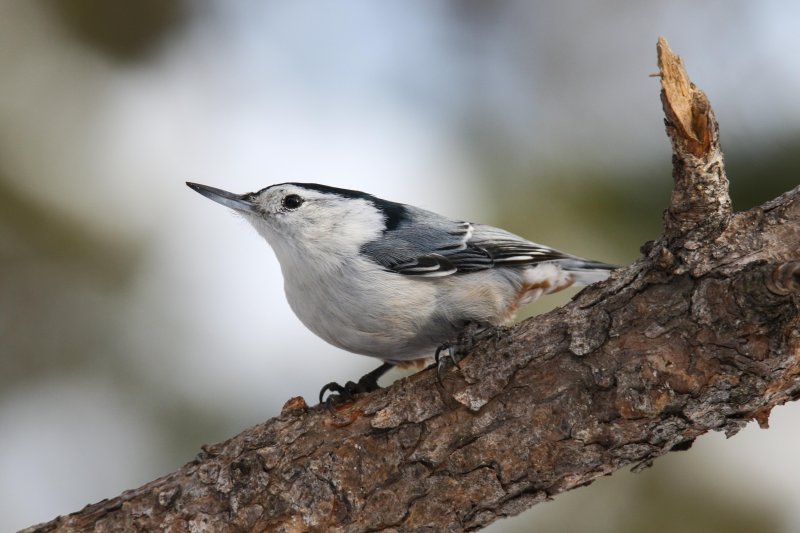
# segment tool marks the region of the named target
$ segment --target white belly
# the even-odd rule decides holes
[[[404,360],[430,356],[437,345],[433,339],[425,338],[424,332],[435,310],[436,288],[433,284],[377,270],[363,270],[356,277],[344,267],[340,272],[303,279],[290,273],[285,276],[285,289],[290,306],[304,325],[325,341],[344,350],[385,360]],[[385,283],[387,274],[393,278],[390,284]],[[355,283],[355,278],[367,281]]]
[[[390,273],[364,260],[360,263],[342,265],[325,273],[316,273],[312,276],[301,277],[299,272],[284,272],[287,298],[292,309],[305,326],[325,341],[344,350],[393,362],[432,357],[437,347],[456,338],[465,325],[471,322],[494,325],[507,323],[519,301],[522,288],[532,273],[515,269],[496,269],[439,278],[423,278]],[[537,273],[548,279],[555,273],[545,270]]]

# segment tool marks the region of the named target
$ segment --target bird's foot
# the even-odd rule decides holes
[[[438,347],[435,353],[435,364],[437,368],[437,379],[440,385],[443,386],[442,373],[450,363],[460,370],[459,363],[470,351],[479,339],[493,332],[495,328],[491,326],[483,325],[474,322],[470,322],[462,330],[455,341],[451,343],[446,343]]]
[[[331,382],[322,387],[319,394],[319,399],[320,403],[325,403],[331,411],[336,405],[351,402],[355,394],[371,392],[381,388],[378,383],[378,379],[395,365],[388,363],[384,363],[379,367],[361,377],[357,382],[349,381],[342,385],[336,382]],[[324,398],[326,393],[330,392],[326,400]]]

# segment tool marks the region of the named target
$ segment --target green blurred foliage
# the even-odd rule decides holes
[[[619,471],[609,476],[601,477],[590,486],[558,495],[553,501],[541,504],[519,516],[495,523],[487,530],[491,533],[520,533],[532,531],[532,524],[539,532],[580,533],[777,533],[785,530],[778,507],[731,494],[712,484],[713,476],[706,478],[691,475],[689,468],[681,468],[689,458],[680,455],[676,457],[668,456],[657,460],[654,467],[637,474],[627,471]]]
[[[800,185],[800,132],[796,135],[780,138],[773,138],[766,142],[756,142],[747,146],[739,145],[728,149],[724,146],[726,157],[726,165],[730,182],[730,193],[734,210],[743,211],[764,203]]]
[[[136,246],[100,236],[87,222],[76,220],[19,193],[5,181],[0,178],[0,353],[7,354],[0,359],[0,389],[25,379],[73,371],[82,372],[101,357],[99,348],[111,344],[109,335],[114,323],[115,295],[123,291],[132,278],[136,263]]]
[[[63,273],[66,268],[98,285],[117,287],[129,281],[135,269],[134,258],[137,254],[133,243],[125,243],[102,236],[88,222],[70,217],[65,213],[56,211],[50,206],[41,205],[36,199],[25,196],[19,192],[0,176],[0,229],[2,238],[0,252],[3,268],[10,268],[17,262],[57,264]]]
[[[622,265],[636,260],[640,255],[641,244],[659,237],[661,230],[663,213],[669,203],[672,186],[670,161],[661,161],[657,164],[625,171],[601,165],[587,165],[583,162],[550,168],[532,164],[516,173],[505,172],[506,182],[501,188],[487,178],[485,193],[495,210],[494,223],[527,237],[579,255]],[[800,184],[800,136],[774,142],[757,150],[747,147],[733,147],[725,160],[734,210],[746,210],[772,199]]]
[[[639,533],[645,531],[653,533],[754,533],[776,533],[782,530],[781,522],[775,514],[750,502],[742,500],[733,502],[731,497],[721,496],[715,493],[715,488],[702,483],[689,486],[685,484],[670,483],[667,476],[646,476],[636,484],[636,489],[629,494],[629,506],[635,512],[625,516],[619,516],[616,531],[620,533]]]
[[[158,51],[163,41],[179,28],[186,19],[189,11],[181,0],[139,0],[132,2],[86,0],[41,0],[57,17],[60,22],[80,41],[110,58],[120,62],[133,62],[145,60],[153,53]]]

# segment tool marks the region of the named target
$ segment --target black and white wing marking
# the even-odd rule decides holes
[[[393,230],[386,230],[378,240],[365,244],[361,252],[388,270],[409,276],[438,277],[446,276],[469,269],[489,268],[492,262],[490,257],[479,250],[470,249],[468,244],[473,232],[472,224],[464,222],[456,222],[421,210],[415,211],[413,223],[405,223]]]
[[[524,266],[552,260],[574,258],[554,249],[536,244],[503,230],[489,226],[454,221],[430,212],[408,206],[413,212],[413,217],[391,230],[386,230],[380,238],[364,245],[361,250],[363,254],[390,271],[409,276],[428,277],[440,277],[501,267]]]

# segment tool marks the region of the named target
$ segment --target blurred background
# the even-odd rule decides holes
[[[720,123],[736,209],[748,209],[800,183],[800,4],[789,1],[560,2],[451,0],[291,2],[142,0],[128,3],[93,0],[5,0],[0,3],[0,503],[0,531],[13,530],[69,512],[172,471],[193,458],[202,444],[220,441],[278,413],[285,399],[301,394],[312,404],[322,383],[357,378],[376,362],[337,350],[307,332],[285,304],[279,267],[270,249],[243,220],[184,187],[187,179],[243,193],[282,181],[310,181],[358,189],[456,217],[500,225],[529,238],[588,257],[624,264],[636,260],[641,243],[657,237],[671,187],[669,145],[664,133],[656,72],[655,40],[662,34],[684,59],[692,79],[709,95]],[[491,527],[490,531],[629,532],[800,532],[800,404],[775,409],[768,432],[751,425],[729,442],[717,434],[701,437],[690,451],[668,456],[640,475],[621,472]],[[542,300],[528,314],[561,305],[570,295]]]

